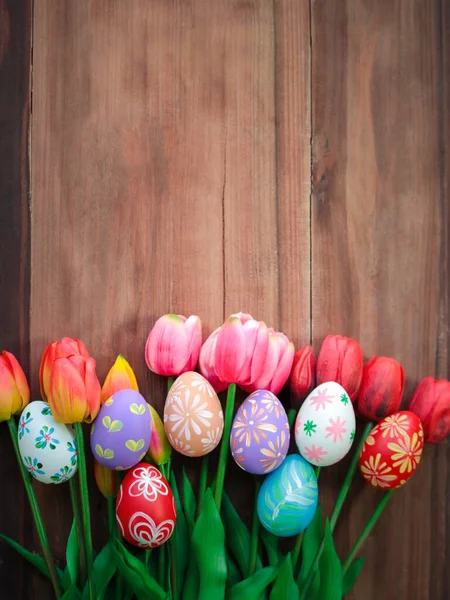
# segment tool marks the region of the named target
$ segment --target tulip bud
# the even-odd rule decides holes
[[[359,414],[370,421],[379,421],[394,413],[399,411],[404,388],[404,372],[403,368],[395,359],[384,357],[374,357],[366,363],[363,369],[363,374],[361,383],[358,394],[357,407]]]
[[[316,358],[310,346],[306,346],[296,352],[294,356],[293,364],[290,376],[291,398],[291,408],[298,409],[309,394],[315,388],[315,380]]]
[[[362,378],[363,364],[363,355],[360,345],[353,339],[338,335],[328,335],[323,342],[318,359],[316,373],[317,385],[330,381],[338,382],[346,391],[353,402],[356,399]]]
[[[228,384],[235,383],[239,380],[241,372],[243,368],[246,357],[245,340],[242,323],[239,317],[232,316],[227,319],[219,330],[216,345],[214,359],[214,367],[217,375],[220,380]]]
[[[41,396],[44,401],[48,401],[48,395],[50,387],[50,377],[52,368],[55,360],[59,358],[75,356],[81,356],[85,358],[89,358],[89,354],[85,346],[80,340],[67,337],[63,337],[60,341],[54,342],[48,345],[43,354],[41,362],[39,375],[40,383]]]
[[[199,359],[199,368],[200,372],[209,382],[217,393],[219,393],[227,388],[227,384],[219,379],[215,371],[214,364],[215,350],[220,327],[219,327],[207,338],[201,348]]]
[[[157,374],[170,377],[175,377],[185,372],[194,370],[198,361],[202,339],[201,322],[199,317],[191,316],[187,319],[182,315],[168,314],[159,318],[150,332],[147,341],[145,349],[145,357],[148,368]]]
[[[434,444],[442,442],[450,433],[450,382],[446,380],[436,380],[430,376],[421,381],[415,391],[409,407],[410,411],[415,413],[421,420],[423,425],[425,442]]]
[[[14,415],[21,412],[25,406],[29,403],[30,397],[30,390],[24,373],[20,365],[14,356],[7,351],[3,351],[0,357],[0,422],[10,419]]]
[[[96,460],[94,460],[94,475],[97,486],[102,495],[106,498],[115,498],[117,495],[117,476],[116,471],[107,468]]]
[[[148,403],[151,415],[151,439],[149,448],[146,455],[143,460],[147,460],[157,466],[161,466],[169,461],[171,456],[171,446],[167,438],[162,420],[156,410]]]
[[[119,355],[107,375],[101,391],[101,404],[103,404],[117,392],[126,389],[131,389],[139,392],[137,381],[134,373],[130,365],[122,355]]]
[[[85,358],[81,356],[73,356],[55,359],[51,371],[48,401],[55,420],[62,423],[92,422],[98,414],[100,407],[101,388],[95,372],[96,363],[93,358]]]

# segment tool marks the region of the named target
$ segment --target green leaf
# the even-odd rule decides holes
[[[196,523],[192,537],[192,545],[197,561],[200,578],[200,586],[198,600],[217,600],[224,599],[225,593],[227,574],[225,546],[225,534],[222,522],[210,488],[205,492],[202,511]]]
[[[74,518],[72,525],[69,535],[66,548],[66,562],[67,568],[70,578],[72,584],[76,585],[78,576],[78,572],[80,551],[78,543],[76,527],[76,522]]]
[[[190,600],[198,598],[199,586],[199,573],[196,560],[195,554],[190,551],[188,567],[186,574],[183,590],[182,600]]]
[[[226,534],[227,546],[231,554],[235,560],[240,570],[243,578],[247,576],[248,568],[248,563],[251,551],[251,536],[248,529],[241,519],[227,495],[224,492],[222,504],[222,513]],[[262,568],[260,557],[257,555],[256,569],[258,570]]]
[[[117,432],[123,429],[123,423],[119,420],[113,420],[111,424],[109,430],[109,432]]]
[[[193,491],[192,486],[183,466],[182,477],[183,503],[185,514],[190,537],[191,537],[194,529],[195,524],[196,506],[196,500],[195,495]]]
[[[299,596],[299,590],[294,579],[290,552],[281,565],[274,585],[270,595],[270,600],[298,600]]]
[[[68,589],[65,592],[61,598],[61,600],[81,600],[83,596],[82,594],[76,586],[76,585],[72,583]]]
[[[111,425],[111,420],[110,416],[106,416],[102,418],[102,423],[105,428],[109,430]]]
[[[227,590],[235,585],[240,582],[242,578],[239,570],[234,560],[228,551],[226,555],[227,567]]]
[[[302,544],[302,551],[301,568],[297,580],[298,589],[302,589],[320,546],[323,538],[323,532],[321,508],[319,503],[312,521],[305,531]]]
[[[12,539],[5,535],[0,533],[0,538],[7,542],[10,545],[24,558],[34,566],[42,573],[48,578],[50,579],[50,575],[44,558],[43,557],[28,550],[23,547],[18,543]],[[63,576],[63,572],[56,566],[57,573],[60,580],[62,580]]]
[[[175,566],[175,575],[173,583],[173,596],[175,600],[181,599],[181,594],[183,587],[188,561],[190,548],[187,525],[184,513],[181,504],[176,478],[172,470],[170,477],[170,486],[174,496],[177,518],[176,526],[170,540],[172,559]]]
[[[353,587],[360,573],[362,568],[365,561],[365,557],[360,557],[353,561],[348,570],[343,576],[342,593],[344,595],[348,593]]]
[[[262,526],[260,529],[260,536],[266,551],[268,561],[270,566],[277,565],[283,557],[282,553],[279,550],[279,538],[270,533]]]
[[[118,570],[123,576],[126,582],[133,590],[138,600],[167,600],[166,592],[163,589],[148,573],[143,563],[129,552],[117,539],[115,543],[112,547],[117,561]]]
[[[342,600],[342,584],[343,576],[341,563],[335,549],[330,526],[328,518],[325,525],[324,548],[319,562],[320,580],[320,585],[318,597],[321,600]]]
[[[276,577],[280,566],[269,566],[258,571],[252,576],[247,578],[234,586],[227,595],[227,600],[258,600],[269,585]]]
[[[93,580],[95,589],[97,596],[97,600],[101,600],[103,599],[110,581],[114,576],[117,569],[117,562],[113,547],[111,542],[108,542],[102,549],[96,557],[93,566]]]

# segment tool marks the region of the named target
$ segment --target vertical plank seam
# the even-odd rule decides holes
[[[225,137],[224,141],[223,164],[223,176],[222,199],[222,273],[223,295],[223,322],[226,318],[226,256],[225,252],[226,246],[225,214],[225,193],[226,189],[227,149],[227,114],[225,117]]]
[[[273,17],[274,39],[274,111],[275,115],[274,124],[275,164],[275,195],[276,217],[276,236],[277,258],[277,281],[278,303],[277,307],[278,329],[283,330],[282,315],[282,301],[281,297],[282,291],[280,258],[280,221],[279,198],[279,138],[278,131],[280,119],[279,118],[278,87],[279,79],[277,74],[278,44],[277,26],[278,28],[277,15],[276,0],[273,0]]]
[[[313,342],[313,228],[312,224],[313,212],[313,133],[313,88],[312,81],[313,59],[313,53],[312,10],[312,0],[309,0],[309,108],[310,130],[310,182],[309,205],[309,234],[310,254],[309,258],[310,266],[310,315],[310,327],[309,338],[311,347]]]

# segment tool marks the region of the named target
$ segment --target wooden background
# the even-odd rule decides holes
[[[202,316],[205,336],[229,314],[242,309],[286,332],[298,347],[312,341],[316,350],[327,333],[352,335],[360,341],[366,357],[383,353],[401,360],[408,375],[406,398],[423,375],[449,377],[449,269],[450,1],[439,0],[36,0],[0,0],[0,346],[15,353],[29,375],[34,398],[38,395],[38,366],[45,344],[64,335],[81,337],[97,360],[101,380],[120,351],[128,358],[148,399],[161,409],[164,383],[146,370],[143,354],[144,341],[155,318],[169,311]],[[396,493],[366,547],[367,563],[350,599],[447,600],[450,596],[449,447],[427,447],[421,468],[408,485]],[[0,530],[36,550],[38,545],[6,430],[0,427],[1,485]],[[51,598],[48,585],[2,543],[0,547],[1,599]],[[55,553],[62,560],[71,513],[67,488],[36,485]],[[345,555],[380,496],[359,481],[352,491],[352,504],[337,528],[339,553]],[[326,510],[330,511],[346,465],[323,472],[320,494]],[[101,539],[103,501],[93,492],[92,501],[97,540]],[[242,492],[241,505],[251,503],[251,493]]]

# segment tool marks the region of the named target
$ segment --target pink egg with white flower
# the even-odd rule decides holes
[[[356,420],[353,406],[348,394],[341,385],[335,382],[325,382],[314,389],[305,400],[298,413],[295,424],[295,436],[296,444],[300,453],[307,461],[316,466],[329,466],[338,462],[347,455],[353,443],[355,435]]]

